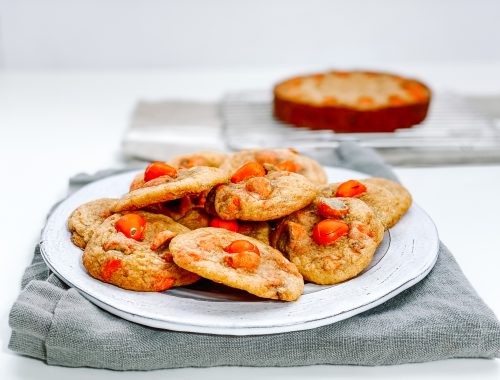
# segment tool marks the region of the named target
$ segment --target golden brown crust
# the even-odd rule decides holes
[[[296,267],[283,257],[281,253],[258,240],[233,232],[218,228],[209,227],[192,231],[187,234],[179,235],[172,240],[170,247],[174,260],[177,265],[208,279],[236,288],[244,290],[260,297],[288,301],[298,300],[303,291],[303,279]],[[232,256],[223,250],[236,240],[248,240],[260,250],[260,257],[257,267],[252,270],[241,268],[234,268],[228,265],[225,259]]]
[[[308,205],[317,196],[317,188],[303,176],[294,173],[283,171],[270,171],[263,178],[269,181],[271,192],[269,195],[263,197],[256,193],[248,190],[247,183],[254,180],[254,177],[237,183],[230,183],[217,186],[207,197],[205,207],[208,212],[212,213],[224,220],[231,220],[238,219],[248,221],[264,221],[276,219],[287,215]]]
[[[228,174],[230,176],[243,165],[249,162],[258,162],[262,164],[270,164],[275,166],[284,161],[293,161],[297,166],[297,173],[303,175],[312,182],[318,184],[323,184],[327,183],[327,176],[321,165],[316,161],[311,158],[300,154],[292,149],[257,149],[255,150],[245,150],[237,152],[227,158],[225,162],[221,165],[221,169],[225,170]]]
[[[68,220],[68,228],[72,233],[71,241],[80,248],[84,249],[87,243],[92,236],[96,227],[102,223],[105,219],[111,215],[111,209],[118,199],[107,198],[103,198],[83,204],[73,211]]]
[[[113,209],[113,211],[118,212],[126,210],[135,210],[152,205],[173,200],[178,199],[191,194],[197,194],[211,189],[214,186],[226,182],[228,178],[225,172],[220,169],[211,167],[200,166],[187,169],[179,169],[175,178],[166,176],[160,177],[146,183],[141,187],[131,191],[120,198]]]
[[[302,76],[289,79],[277,84],[274,89],[274,113],[277,118],[289,124],[316,129],[331,129],[338,132],[391,132],[397,129],[410,127],[423,121],[427,114],[431,98],[431,91],[425,84],[413,79],[404,78],[391,74],[358,71],[346,72],[333,71],[325,73]]]
[[[369,206],[362,201],[352,198],[337,198],[346,204],[349,211],[341,220],[349,225],[349,233],[339,238],[332,245],[320,245],[315,242],[312,236],[314,226],[323,219],[318,213],[316,202],[306,208],[302,209],[283,219],[272,234],[271,241],[272,245],[285,254],[291,262],[295,264],[305,279],[318,284],[333,284],[347,280],[359,274],[370,262],[383,237],[384,231],[383,227]]]
[[[367,187],[366,192],[356,197],[369,205],[373,210],[375,214],[380,220],[386,229],[393,227],[407,211],[411,205],[412,201],[411,196],[405,188],[396,182],[380,178],[367,178],[359,181]],[[340,183],[334,183],[324,186],[320,192],[323,195],[333,197]]]
[[[167,242],[158,248],[154,246],[160,233],[169,232],[169,235],[187,233],[189,229],[175,222],[167,216],[137,211],[146,221],[145,238],[141,241],[132,240],[116,230],[115,224],[123,214],[118,213],[110,216],[96,229],[85,250],[82,258],[84,266],[92,277],[125,289],[140,291],[162,291],[174,286],[187,285],[197,281],[200,277],[179,267],[173,262]]]

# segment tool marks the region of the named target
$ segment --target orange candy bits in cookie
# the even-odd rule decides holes
[[[276,166],[278,169],[279,170],[291,172],[295,172],[294,173],[298,172],[298,167],[296,163],[294,161],[290,160],[286,160],[279,163]]]
[[[102,277],[104,281],[109,282],[111,279],[113,275],[122,265],[122,264],[121,260],[117,259],[112,259],[107,262],[104,266],[102,270]]]
[[[262,198],[266,199],[270,196],[272,192],[272,188],[271,183],[267,178],[263,177],[255,177],[250,179],[249,179],[245,186],[245,190],[258,194]]]
[[[238,269],[239,268],[249,270],[255,270],[259,266],[260,262],[260,256],[256,255],[252,253],[245,252],[243,253],[236,253],[236,254],[224,257],[224,263],[228,266],[232,268]]]
[[[117,231],[123,233],[127,237],[139,241],[143,240],[146,226],[146,221],[140,215],[136,214],[125,214],[116,222],[115,227]]]
[[[313,239],[317,244],[322,245],[328,245],[334,243],[336,240],[345,235],[349,232],[349,225],[343,222],[336,220],[330,219],[326,219],[321,221],[314,226],[313,233]]]
[[[215,218],[212,218],[209,224],[210,227],[223,228],[230,231],[237,232],[238,232],[239,229],[238,222],[234,220],[223,220],[219,218],[213,217]]]
[[[228,266],[234,268],[240,268],[249,270],[253,270],[257,268],[260,263],[260,252],[257,246],[246,240],[235,240],[228,246],[223,250],[231,255],[224,257],[224,263]]]
[[[321,216],[325,218],[341,218],[347,214],[348,214],[349,210],[345,204],[345,203],[338,199],[332,198],[320,197],[317,206],[318,211]]]
[[[164,230],[156,234],[150,246],[151,250],[155,251],[156,250],[157,250],[176,236],[177,234],[173,232],[168,230]]]
[[[249,178],[265,176],[266,172],[265,168],[258,162],[250,162],[240,167],[236,172],[235,172],[231,178],[231,183],[237,183]]]
[[[260,255],[260,252],[257,246],[246,240],[234,240],[230,245],[225,248],[224,249],[225,252],[229,253],[233,253],[252,252],[258,254],[256,255]]]
[[[367,189],[365,185],[360,182],[356,180],[349,180],[340,184],[335,194],[336,197],[355,197],[360,195],[367,191]]]
[[[146,169],[144,175],[144,181],[147,182],[159,177],[167,175],[171,177],[177,177],[177,170],[173,167],[163,162],[152,162]]]
[[[155,276],[155,281],[153,285],[154,290],[159,292],[162,291],[166,290],[172,287],[175,281],[175,279],[170,277],[159,276]]]

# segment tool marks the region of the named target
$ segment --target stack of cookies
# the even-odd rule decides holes
[[[174,158],[167,162],[154,162],[132,180],[129,192],[118,199],[99,199],[80,206],[71,215],[68,222],[74,244],[83,249],[83,264],[92,277],[128,290],[161,292],[173,287],[189,285],[203,278],[251,293],[264,298],[294,301],[303,293],[304,281],[320,284],[333,284],[345,281],[359,274],[370,262],[387,229],[394,226],[411,205],[411,196],[401,185],[385,179],[373,178],[328,184],[326,174],[319,163],[290,149],[243,150],[233,154],[203,152]]]

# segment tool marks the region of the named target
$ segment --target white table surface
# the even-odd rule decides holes
[[[471,378],[500,379],[500,360],[458,359],[430,363],[383,367],[323,366],[288,368],[234,368],[186,369],[122,373],[102,370],[50,367],[39,361],[20,356],[6,349],[11,330],[7,326],[9,308],[17,296],[20,278],[30,259],[48,208],[65,194],[68,177],[78,172],[90,172],[105,168],[123,165],[120,154],[120,140],[134,105],[139,98],[152,100],[174,98],[215,100],[227,90],[266,88],[279,78],[301,70],[300,68],[264,68],[168,70],[142,72],[0,72],[0,171],[2,175],[2,216],[0,220],[1,257],[0,274],[0,371],[2,379],[82,379],[90,376],[94,379],[163,378],[245,379],[256,378],[350,378],[421,378],[460,379]],[[423,168],[396,168],[397,173],[419,203],[435,221],[441,238],[454,254],[471,283],[496,314],[500,315],[499,279],[500,257],[500,201],[500,165],[487,166]],[[437,91],[448,90],[475,95],[500,94],[500,62],[496,63],[412,65],[398,64],[384,69],[395,69],[424,78]]]

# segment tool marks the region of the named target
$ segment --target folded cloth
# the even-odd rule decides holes
[[[9,348],[19,353],[44,360],[51,365],[78,367],[82,366],[120,370],[146,370],[183,367],[238,366],[292,366],[322,364],[387,365],[455,358],[491,358],[500,356],[500,325],[494,314],[479,297],[464,276],[449,250],[441,244],[438,259],[434,268],[425,279],[380,306],[343,321],[310,330],[259,336],[227,336],[180,332],[152,328],[133,323],[110,314],[91,303],[76,290],[65,285],[47,268],[37,247],[33,261],[24,274],[21,293],[12,308],[9,321],[12,331]],[[391,178],[395,175],[372,152],[353,144],[342,144],[329,158],[331,163]],[[80,176],[75,183],[84,184],[84,177]],[[88,177],[89,182],[103,176]]]

